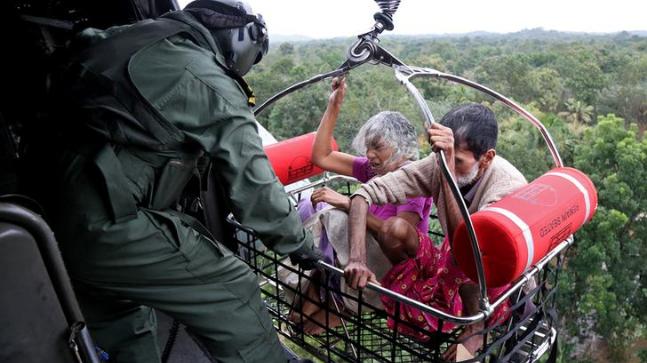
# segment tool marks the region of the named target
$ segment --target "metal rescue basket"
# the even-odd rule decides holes
[[[372,283],[366,288],[381,296],[387,296],[396,302],[395,314],[391,315],[367,301],[363,296],[367,292],[359,291],[356,295],[345,292],[340,288],[321,284],[325,296],[339,296],[357,306],[354,312],[348,311],[333,298],[321,304],[326,316],[322,334],[308,336],[294,321],[304,321],[310,318],[294,308],[297,301],[313,300],[304,293],[302,287],[313,281],[309,274],[292,265],[287,257],[281,257],[266,249],[252,231],[232,220],[240,255],[258,275],[263,298],[280,335],[320,359],[326,361],[364,362],[368,361],[399,362],[443,361],[443,355],[450,346],[461,342],[460,335],[466,325],[487,321],[497,307],[507,304],[509,312],[504,321],[488,324],[478,333],[483,343],[476,356],[463,362],[534,362],[551,349],[551,359],[555,360],[557,329],[555,302],[558,277],[564,258],[564,252],[574,241],[572,234],[562,241],[544,257],[528,269],[502,294],[493,302],[488,301],[485,276],[481,254],[470,216],[454,180],[447,168],[445,156],[441,151],[439,155],[444,176],[448,181],[468,229],[477,272],[480,295],[480,311],[473,316],[455,316]],[[257,115],[269,105],[286,95],[310,84],[344,74],[365,63],[380,64],[392,68],[398,81],[412,94],[421,111],[427,126],[434,122],[432,114],[422,95],[411,82],[412,78],[425,77],[449,81],[473,88],[488,95],[501,102],[537,128],[546,142],[556,167],[562,167],[562,162],[556,147],[545,127],[535,117],[511,100],[492,90],[472,81],[432,69],[408,66],[378,45],[378,35],[385,29],[393,29],[392,16],[399,4],[399,0],[383,1],[376,0],[382,11],[375,15],[376,23],[371,31],[361,34],[349,50],[347,59],[339,68],[296,84],[273,96],[254,110]],[[424,331],[400,318],[399,310],[407,305],[437,317],[439,321],[439,331]],[[298,201],[302,192],[317,186],[340,182],[353,183],[353,178],[326,175],[322,179],[313,183],[307,183],[292,191],[291,195]],[[319,261],[319,272],[325,276],[343,275],[343,271],[334,265]],[[332,313],[341,318],[341,324],[335,328],[327,328]],[[416,338],[401,333],[397,326],[407,326],[416,332]],[[448,333],[441,333],[443,324],[452,323],[459,327]],[[298,283],[286,283],[281,277],[288,270]],[[387,318],[394,324],[387,328]]]

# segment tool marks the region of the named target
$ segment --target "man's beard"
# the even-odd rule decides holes
[[[479,164],[477,161],[471,168],[468,173],[467,175],[461,176],[457,176],[456,179],[457,184],[459,188],[462,188],[473,183],[477,178],[477,177],[479,170]]]

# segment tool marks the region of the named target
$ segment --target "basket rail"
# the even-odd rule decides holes
[[[503,292],[493,303],[481,304],[479,313],[469,316],[455,316],[429,306],[421,302],[412,299],[376,284],[371,282],[367,283],[367,288],[376,292],[389,296],[397,301],[409,304],[417,308],[434,316],[456,324],[463,325],[476,323],[484,320],[491,316],[495,309],[500,306],[513,294],[518,291],[529,281],[539,274],[545,265],[575,242],[573,234],[564,240],[539,261],[528,269]],[[296,195],[310,189],[325,185],[333,181],[345,181],[351,183],[358,183],[357,179],[352,177],[325,172],[321,179],[309,183],[287,193],[296,200]],[[319,266],[333,273],[343,276],[345,271],[337,267],[323,261],[319,261]],[[246,228],[232,219],[229,221],[242,229]],[[537,126],[540,130],[544,127],[539,121]],[[481,258],[476,259],[477,266],[481,264]],[[433,70],[426,70],[430,72],[438,72]],[[552,139],[546,143],[552,144]],[[246,230],[253,232],[249,229]]]
[[[316,181],[308,183],[304,185],[289,191],[288,195],[296,199],[296,195],[308,190],[314,188],[325,185],[333,181],[339,181],[337,180],[345,181],[351,183],[358,183],[358,180],[352,177],[336,174],[332,174],[328,172],[324,172],[323,177]]]
[[[239,256],[256,272],[263,297],[278,333],[324,361],[347,362],[377,361],[406,362],[443,361],[442,356],[450,346],[461,342],[462,327],[478,322],[464,322],[453,320],[457,328],[439,334],[445,322],[450,323],[449,315],[377,285],[352,293],[323,282],[321,276],[335,276],[339,280],[343,271],[326,263],[321,263],[316,276],[312,275],[291,264],[286,256],[280,256],[265,247],[252,230],[232,221],[237,231]],[[556,327],[557,319],[549,313],[554,310],[558,274],[564,260],[563,249],[559,247],[563,253],[554,250],[553,263],[548,259],[537,264],[523,276],[494,303],[504,304],[510,313],[501,320],[486,320],[484,328],[479,328],[477,334],[483,337],[483,344],[476,357],[463,362],[493,362],[504,361],[529,363],[537,361],[552,345],[556,333],[546,333]],[[397,327],[411,327],[411,323],[398,316],[408,306],[438,317],[439,324],[438,331],[415,328],[431,341],[424,342]],[[298,301],[313,301],[303,288],[302,282],[308,284],[314,282],[320,284],[320,293],[328,299],[314,302],[325,311],[326,320],[315,321],[301,312]],[[369,293],[393,300],[398,306],[394,312],[386,312],[367,300]],[[300,325],[313,322],[324,331],[318,335],[312,335],[301,330]],[[355,310],[348,310],[347,302],[335,301],[333,293],[348,298],[356,304]],[[298,284],[290,284],[284,277],[282,270],[298,277]],[[329,325],[329,319],[336,316],[342,320],[339,326]],[[528,284],[524,290],[520,288],[534,276],[538,285]],[[524,312],[528,304],[535,307],[528,313]],[[290,317],[297,311],[297,318]],[[571,241],[564,241],[564,247]]]
[[[467,325],[477,323],[485,320],[492,315],[495,309],[501,305],[516,292],[519,292],[522,287],[529,281],[539,274],[547,264],[562,252],[574,243],[574,238],[571,234],[567,239],[563,241],[539,261],[531,267],[516,280],[492,303],[487,305],[487,309],[481,307],[479,313],[469,316],[459,316],[450,314],[398,293],[372,282],[367,283],[366,288],[381,294],[388,296],[398,302],[407,304],[445,321],[460,325]],[[344,270],[320,260],[317,265],[325,270],[344,277]],[[235,226],[235,227],[248,233],[254,234],[253,230],[242,225],[232,218],[228,218],[228,222]],[[317,182],[313,184],[322,185]]]

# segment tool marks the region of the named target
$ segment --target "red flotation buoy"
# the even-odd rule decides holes
[[[316,131],[266,146],[264,149],[273,168],[275,173],[283,185],[288,185],[295,182],[323,173],[324,170],[316,166],[312,162],[312,148],[316,135]],[[335,140],[330,141],[332,149],[336,151],[339,149]]]
[[[597,208],[597,192],[591,180],[583,173],[576,169],[565,167],[560,167],[549,171],[526,186],[485,208],[475,213],[471,216],[481,252],[486,280],[488,287],[498,287],[512,282],[564,240],[592,218]],[[459,265],[466,274],[474,281],[478,281],[470,240],[464,221],[455,230],[453,241],[453,251]]]

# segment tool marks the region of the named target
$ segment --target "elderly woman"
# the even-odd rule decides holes
[[[353,142],[353,146],[362,157],[332,150],[330,146],[338,115],[344,98],[346,86],[343,78],[333,80],[328,105],[318,128],[312,152],[312,162],[323,169],[339,174],[353,177],[363,183],[378,175],[383,175],[397,169],[410,162],[418,159],[418,147],[415,127],[399,112],[383,111],[373,116],[362,126]],[[380,249],[379,241],[384,235],[381,231],[386,219],[397,216],[424,234],[428,234],[429,224],[428,218],[432,204],[432,198],[428,197],[409,198],[405,204],[389,204],[372,206],[367,217],[367,228],[371,233],[367,239],[370,258],[378,274],[385,273],[391,266],[389,260]],[[350,198],[325,187],[313,192],[310,199],[314,207],[323,202],[342,211],[332,211],[322,218],[325,233],[322,237],[322,248],[335,256],[331,260],[343,267],[348,264],[349,249],[346,228],[347,224],[346,213],[350,205]],[[316,285],[311,283],[307,294],[314,302],[306,300],[301,307],[302,313],[310,318],[304,322],[304,329],[307,333],[316,334],[323,330],[322,324],[327,321],[330,328],[340,322],[337,316],[329,315],[327,320],[320,306],[322,298]],[[376,307],[381,308],[379,297],[364,293],[365,301]],[[301,212],[312,209],[302,205]],[[353,290],[344,293],[357,294]],[[301,214],[305,218],[309,213]],[[350,302],[346,299],[346,306]]]

